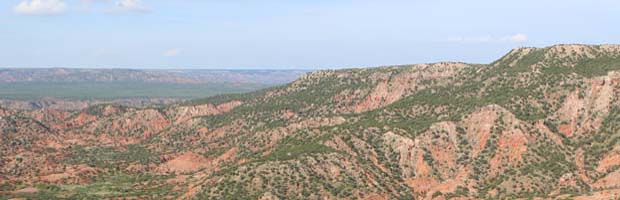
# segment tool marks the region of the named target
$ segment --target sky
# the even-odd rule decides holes
[[[439,0],[264,0],[1,0],[0,5],[0,67],[159,68],[269,69],[315,69],[361,67],[453,61],[473,63],[489,63],[516,47],[542,47],[561,43],[620,44],[620,0]]]

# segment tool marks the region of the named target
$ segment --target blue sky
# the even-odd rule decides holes
[[[111,67],[134,68],[198,68],[253,69],[257,68],[304,69],[376,66],[444,61],[459,61],[475,63],[489,63],[513,48],[521,46],[534,46],[539,47],[561,43],[584,43],[589,44],[620,43],[620,0],[530,0],[508,1],[486,0],[457,0],[411,1],[387,0],[378,1],[355,0],[299,0],[295,1],[257,0],[1,0],[0,5],[0,67]]]

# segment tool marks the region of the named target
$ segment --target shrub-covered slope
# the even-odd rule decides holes
[[[246,94],[220,96],[162,108],[133,108],[110,105],[93,107],[74,113],[51,110],[23,111],[1,110],[2,150],[0,189],[4,197],[65,198],[94,198],[271,199],[493,199],[534,198],[611,198],[620,194],[620,64],[620,45],[558,45],[544,48],[518,48],[490,64],[442,63],[312,72],[287,85]]]

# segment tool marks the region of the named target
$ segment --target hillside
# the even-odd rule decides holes
[[[514,199],[518,198],[569,199],[614,199],[620,194],[620,45],[558,45],[542,48],[517,48],[491,64],[474,64],[451,62],[357,69],[325,70],[308,73],[290,84],[245,94],[223,95],[157,108],[138,108],[108,104],[94,106],[74,112],[51,109],[23,111],[0,109],[0,199],[19,197],[46,199],[65,198],[212,199]]]

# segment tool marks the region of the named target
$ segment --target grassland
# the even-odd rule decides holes
[[[15,82],[13,83],[0,83],[0,98],[6,99],[23,100],[37,99],[45,97],[50,97],[66,99],[77,99],[81,100],[94,99],[140,98],[141,97],[156,98],[160,97],[173,98],[182,98],[187,99],[208,97],[221,94],[240,93],[252,91],[271,86],[266,84],[248,83],[231,84],[223,83],[203,83],[199,84],[189,83],[158,83],[136,82]]]

